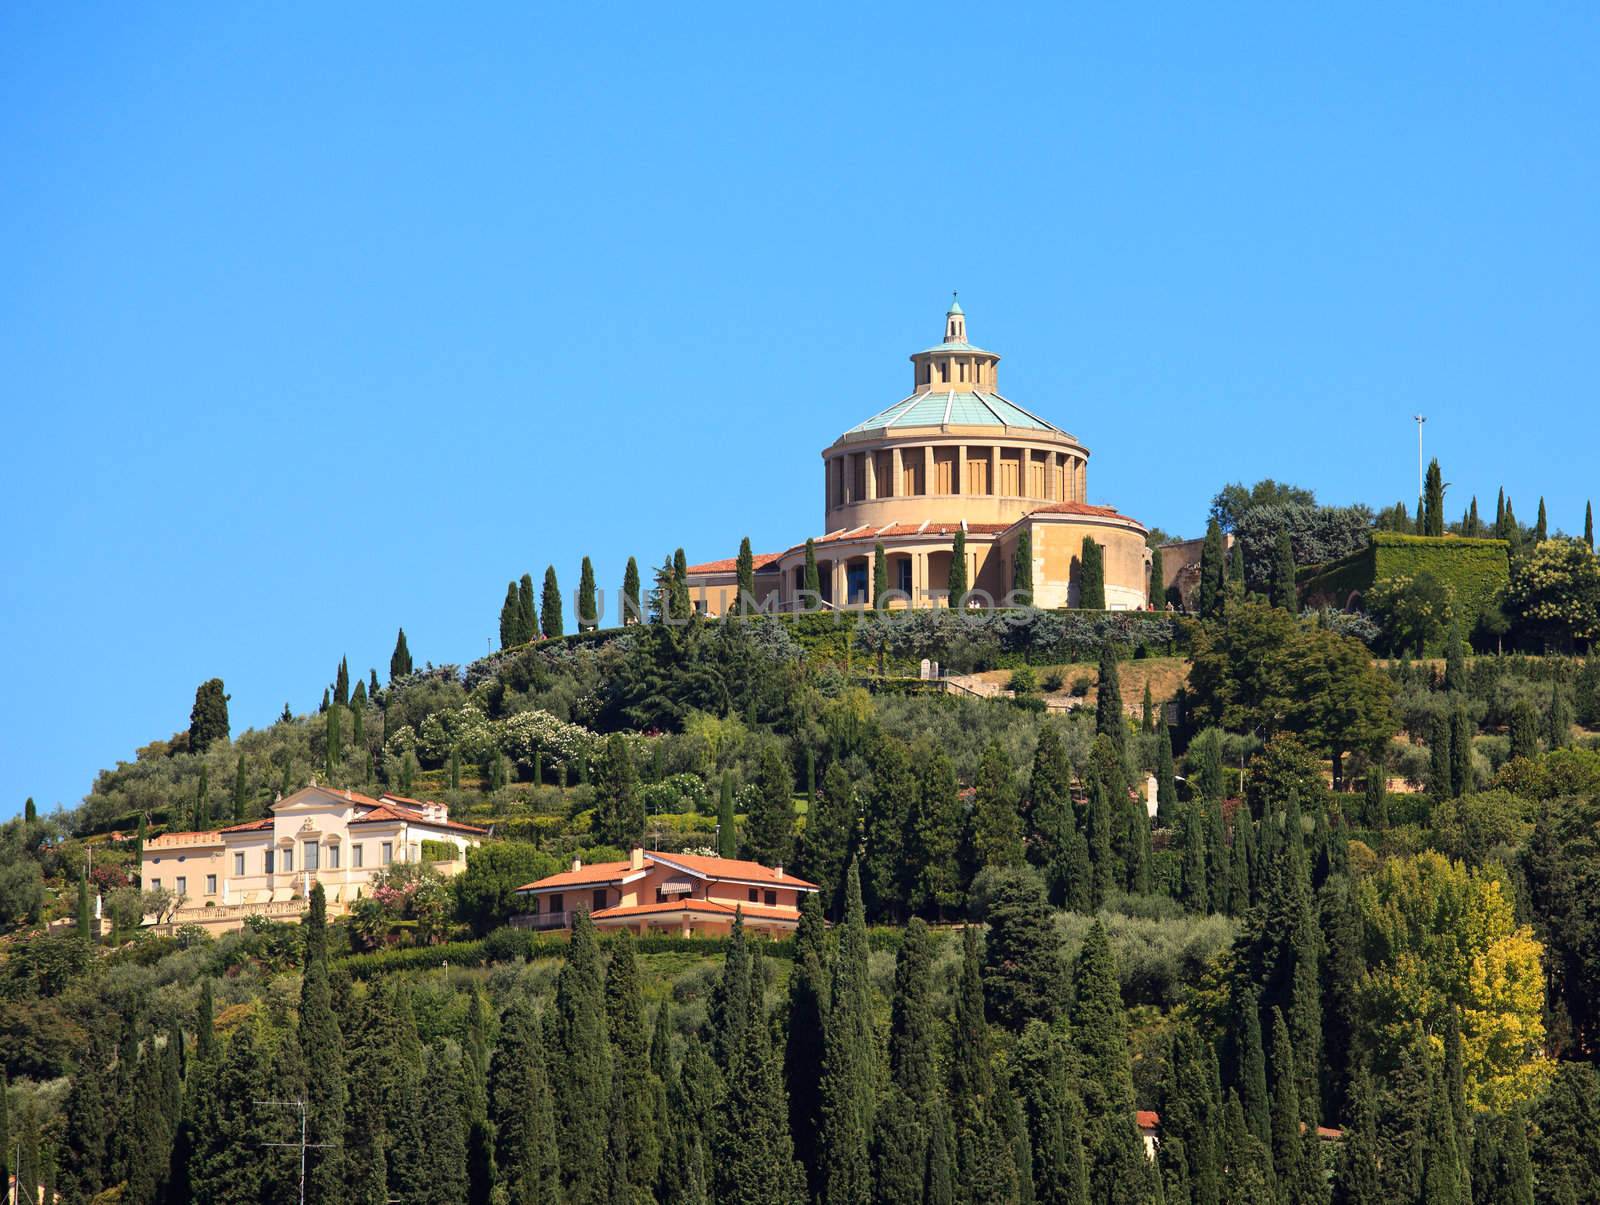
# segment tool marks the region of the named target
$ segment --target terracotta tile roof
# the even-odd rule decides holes
[[[705,899],[687,899],[676,901],[629,906],[617,906],[592,912],[592,919],[601,920],[686,911],[711,913],[731,917],[738,913],[760,919],[777,919],[799,921],[799,909],[791,907],[772,907],[754,904],[731,905],[721,901]]]
[[[714,574],[735,572],[737,568],[737,557],[730,557],[689,566],[685,568],[688,574]],[[755,571],[759,572],[779,559],[784,553],[753,554],[753,566]]]
[[[610,883],[618,882],[632,870],[631,862],[626,861],[589,864],[582,866],[577,870],[558,873],[524,885],[516,889],[518,892]]]
[[[149,839],[145,844],[147,849],[169,840],[176,842],[180,838],[215,838],[220,840],[220,830],[206,830],[204,831],[169,831]]]
[[[1038,515],[1074,515],[1088,517],[1116,518],[1134,522],[1130,517],[1122,514],[1112,507],[1098,506],[1076,501],[1066,501],[1036,508],[1029,512],[1029,516]]]
[[[1141,1129],[1158,1129],[1160,1125],[1160,1114],[1150,1110],[1137,1110],[1136,1115],[1136,1125]]]
[[[392,803],[372,801],[368,810],[350,820],[352,824],[384,821],[408,823],[447,830],[482,835],[487,833],[486,829],[450,820],[434,819]]]
[[[713,879],[746,881],[804,890],[817,890],[817,886],[790,874],[779,874],[778,870],[750,861],[684,854],[664,854],[645,850],[644,859],[668,866],[681,867]]]
[[[253,831],[271,829],[274,824],[274,820],[271,816],[251,821],[226,827],[219,831],[226,833]]]

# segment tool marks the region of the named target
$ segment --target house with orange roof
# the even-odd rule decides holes
[[[686,936],[726,934],[741,914],[746,931],[779,938],[790,934],[798,924],[800,902],[818,886],[777,868],[745,860],[633,849],[627,861],[586,864],[574,859],[570,869],[519,887],[516,893],[527,908],[512,924],[530,929],[570,931],[576,913],[585,911],[599,928],[624,928],[636,934],[659,933]]]
[[[342,914],[369,889],[374,877],[392,864],[422,862],[424,841],[452,845],[455,856],[431,862],[437,871],[450,876],[465,869],[466,851],[487,836],[486,830],[451,820],[447,805],[389,794],[375,798],[353,791],[314,784],[272,803],[269,816],[213,831],[164,833],[146,841],[140,869],[144,888],[169,890],[174,906],[166,915],[145,918],[147,924],[169,927],[194,923],[216,932],[240,928],[249,915],[263,915],[282,920],[297,920],[315,883],[323,886],[330,916]]]

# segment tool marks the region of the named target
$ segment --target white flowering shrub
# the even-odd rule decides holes
[[[536,753],[541,754],[545,764],[571,766],[593,754],[598,738],[589,729],[562,720],[548,712],[535,710],[516,714],[496,724],[498,746],[503,753],[514,760],[524,773],[531,771]]]

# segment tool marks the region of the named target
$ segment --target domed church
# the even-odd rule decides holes
[[[955,539],[964,530],[969,607],[1003,605],[1012,586],[1019,540],[1032,559],[1033,605],[1050,608],[1077,605],[1084,539],[1093,539],[1103,550],[1106,607],[1117,611],[1147,606],[1149,557],[1144,526],[1114,509],[1086,502],[1088,451],[1076,437],[998,391],[999,355],[968,342],[965,313],[953,297],[940,343],[911,355],[914,391],[844,432],[823,451],[824,533],[813,537],[821,601],[805,596],[805,540],[781,552],[755,555],[756,604],[767,610],[788,611],[869,604],[875,548],[881,543],[886,554],[890,608],[946,606]],[[737,606],[736,559],[730,558],[688,567],[690,593],[700,611],[715,616]]]

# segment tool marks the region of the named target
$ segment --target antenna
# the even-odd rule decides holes
[[[339,1143],[309,1143],[307,1139],[307,1120],[306,1103],[304,1099],[293,1100],[258,1100],[251,1102],[258,1106],[269,1105],[298,1108],[300,1116],[300,1138],[298,1142],[269,1142],[257,1144],[264,1147],[298,1148],[300,1153],[299,1158],[299,1205],[305,1204],[306,1151],[310,1149],[337,1147]]]

